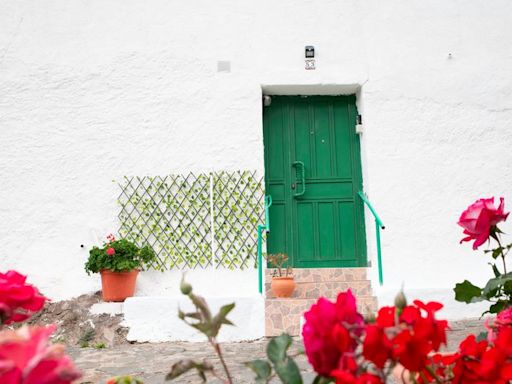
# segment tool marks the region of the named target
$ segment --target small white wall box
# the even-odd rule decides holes
[[[359,115],[357,117],[356,129],[356,133],[358,134],[362,134],[363,132],[362,117],[363,116]]]
[[[306,59],[305,62],[305,69],[308,70],[314,70],[315,68],[315,59]]]

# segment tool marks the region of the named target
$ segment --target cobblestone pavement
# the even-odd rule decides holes
[[[170,370],[173,363],[181,359],[190,358],[200,360],[206,358],[218,368],[219,364],[209,345],[205,343],[151,343],[123,345],[118,347],[101,349],[69,347],[68,351],[84,374],[81,383],[104,383],[110,376],[131,374],[144,380],[145,384],[164,383],[164,377]],[[252,342],[234,343],[227,343],[222,346],[228,365],[232,369],[235,383],[254,383],[252,371],[243,366],[244,362],[264,357],[267,340],[263,339]],[[450,322],[451,331],[448,336],[449,341],[448,350],[453,350],[464,337],[469,334],[477,334],[483,330],[483,321],[476,319]],[[306,383],[310,383],[314,376],[304,356],[299,356],[296,360],[302,372]],[[197,383],[201,382],[195,374],[188,374],[175,381],[179,383]],[[301,340],[297,338],[294,343],[291,353],[296,353]],[[208,382],[217,383],[221,382],[214,379]]]

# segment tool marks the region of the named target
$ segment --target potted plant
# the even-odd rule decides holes
[[[150,246],[139,247],[134,243],[126,239],[121,239],[117,240],[111,233],[102,247],[94,246],[89,252],[89,257],[85,265],[85,270],[90,276],[90,273],[100,273],[102,284],[102,296],[104,301],[122,302],[128,297],[133,296],[135,289],[136,279],[140,270],[156,259],[155,253]]]
[[[288,261],[288,257],[285,253],[269,254],[268,257],[268,262],[275,267],[272,276],[271,289],[274,295],[274,296],[282,298],[285,297],[291,297],[295,289],[295,283],[293,275],[293,269],[289,266],[284,266]]]

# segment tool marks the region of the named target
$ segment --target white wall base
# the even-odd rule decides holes
[[[89,311],[92,315],[95,315],[108,314],[112,316],[123,314],[123,302],[101,302],[93,305],[91,307]]]
[[[442,303],[445,307],[438,313],[437,318],[451,320],[458,320],[470,318],[478,318],[489,307],[489,303],[483,302],[471,304],[467,304],[455,301],[452,288],[425,288],[421,289],[405,289],[405,294],[409,304],[417,299],[424,302],[435,301]],[[393,305],[394,299],[399,290],[379,287],[374,290],[378,298],[378,303],[379,307],[388,306]]]
[[[197,342],[205,341],[205,336],[194,329],[178,318],[178,307],[186,312],[193,311],[194,307],[186,296],[166,297],[154,297],[136,297],[128,298],[124,304],[124,325],[130,328],[127,337],[128,341],[149,342],[182,341]],[[218,341],[229,342],[245,341],[258,339],[264,336],[265,326],[265,317],[264,298],[260,295],[249,297],[205,297],[213,313],[217,312],[219,308],[223,305],[235,302],[236,306],[228,317],[236,326],[224,326],[219,333]]]

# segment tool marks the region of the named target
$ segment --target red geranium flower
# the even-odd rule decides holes
[[[10,270],[6,273],[0,273],[0,323],[8,324],[25,320],[31,316],[35,312],[41,310],[44,305],[47,298],[40,294],[38,290],[33,286],[26,283],[26,277],[15,271]]]
[[[411,371],[419,371],[423,369],[427,362],[428,354],[439,349],[440,345],[446,343],[446,330],[448,326],[447,322],[443,320],[442,321],[435,319],[435,313],[443,307],[442,304],[435,302],[430,302],[426,304],[416,299],[413,306],[407,306],[403,309],[400,320],[404,328],[393,340],[393,356],[406,368]]]
[[[392,357],[393,345],[385,332],[384,328],[374,325],[368,325],[366,328],[366,335],[363,344],[363,356],[368,360],[373,362],[378,368],[383,368],[387,360]]]
[[[107,255],[109,256],[113,256],[115,253],[115,249],[112,247],[108,247],[106,250]]]

